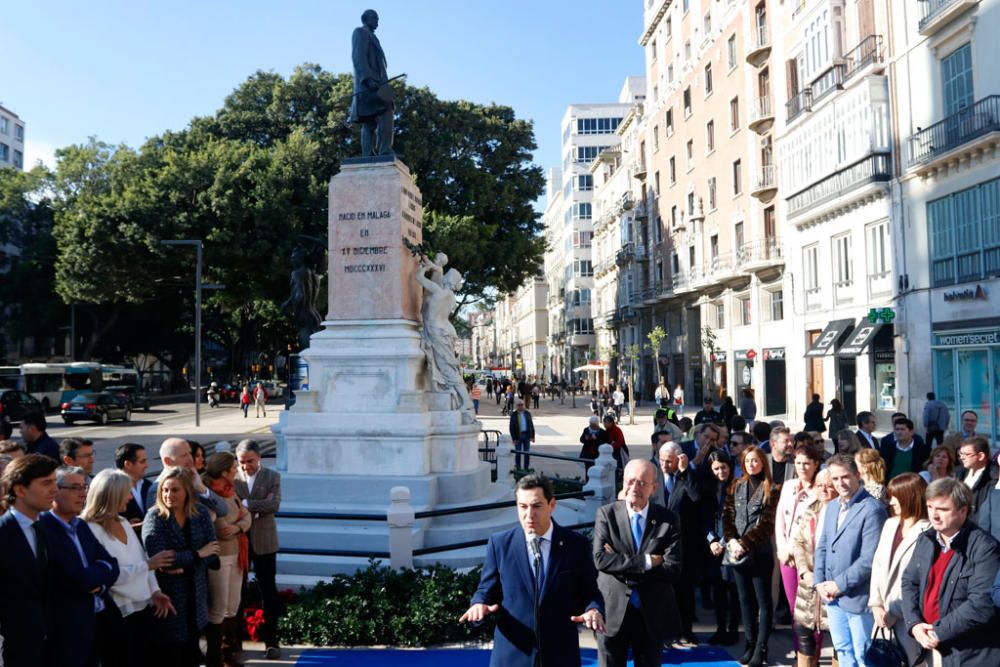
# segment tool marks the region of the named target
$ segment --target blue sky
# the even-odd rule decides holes
[[[350,0],[88,0],[35,0],[4,4],[2,37],[8,67],[0,81],[0,102],[26,120],[27,160],[50,159],[54,148],[84,141],[92,134],[105,141],[136,146],[147,137],[186,126],[191,117],[213,113],[232,89],[259,68],[288,75],[298,63],[315,62],[332,71],[350,71],[350,34],[364,9],[374,7],[382,16],[378,34],[387,53],[390,75],[407,72],[410,85],[427,86],[442,98],[511,105],[519,117],[533,119],[538,145],[535,161],[546,169],[559,163],[559,122],[569,102],[614,102],[626,75],[643,73],[643,56],[637,40],[642,27],[643,0],[503,0],[380,0],[373,3]]]

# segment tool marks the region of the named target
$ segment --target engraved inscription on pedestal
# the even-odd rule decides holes
[[[330,231],[330,277],[328,321],[351,320],[406,319],[419,322],[419,294],[412,287],[417,262],[403,245],[403,238],[417,245],[422,241],[422,198],[403,162],[379,162],[345,163],[341,171],[330,183],[329,227]]]

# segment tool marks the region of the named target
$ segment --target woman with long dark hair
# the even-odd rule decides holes
[[[705,567],[705,577],[711,586],[717,627],[716,631],[708,640],[709,644],[730,646],[737,642],[740,616],[740,605],[731,566],[722,564],[725,547],[723,532],[723,512],[735,479],[732,458],[724,450],[713,450],[705,461],[708,471],[703,477],[704,490],[701,496],[704,501],[702,505],[705,515],[704,525],[711,555]]]
[[[741,607],[746,647],[739,661],[749,667],[762,667],[767,661],[768,642],[773,622],[773,602],[771,586],[775,555],[773,545],[775,514],[780,494],[780,486],[772,481],[771,471],[766,454],[758,446],[747,446],[742,455],[743,476],[734,485],[727,499],[723,517],[723,531],[726,542],[725,562],[731,563]]]

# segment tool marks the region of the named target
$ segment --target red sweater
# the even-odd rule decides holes
[[[923,616],[926,623],[934,624],[940,619],[940,610],[939,605],[941,588],[944,582],[946,570],[954,553],[953,549],[946,552],[940,551],[930,569],[923,599]]]

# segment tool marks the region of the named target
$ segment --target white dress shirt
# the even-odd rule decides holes
[[[138,537],[126,519],[118,517],[128,541],[124,544],[104,529],[99,523],[87,523],[93,534],[110,555],[117,560],[120,572],[118,579],[110,590],[112,598],[119,609],[123,617],[142,610],[150,604],[153,593],[160,591],[154,571],[149,570],[146,553]]]
[[[550,523],[549,528],[544,534],[535,536],[541,538],[540,547],[542,559],[543,574],[547,573],[550,557],[553,529],[554,524]],[[529,543],[531,539],[525,532],[525,543],[528,550],[528,555],[529,565],[533,574],[535,574],[534,560],[532,556],[532,552]]]
[[[37,537],[33,526],[35,521],[24,515],[12,507],[10,511],[14,516],[26,539],[36,559],[38,555],[37,542]]]

